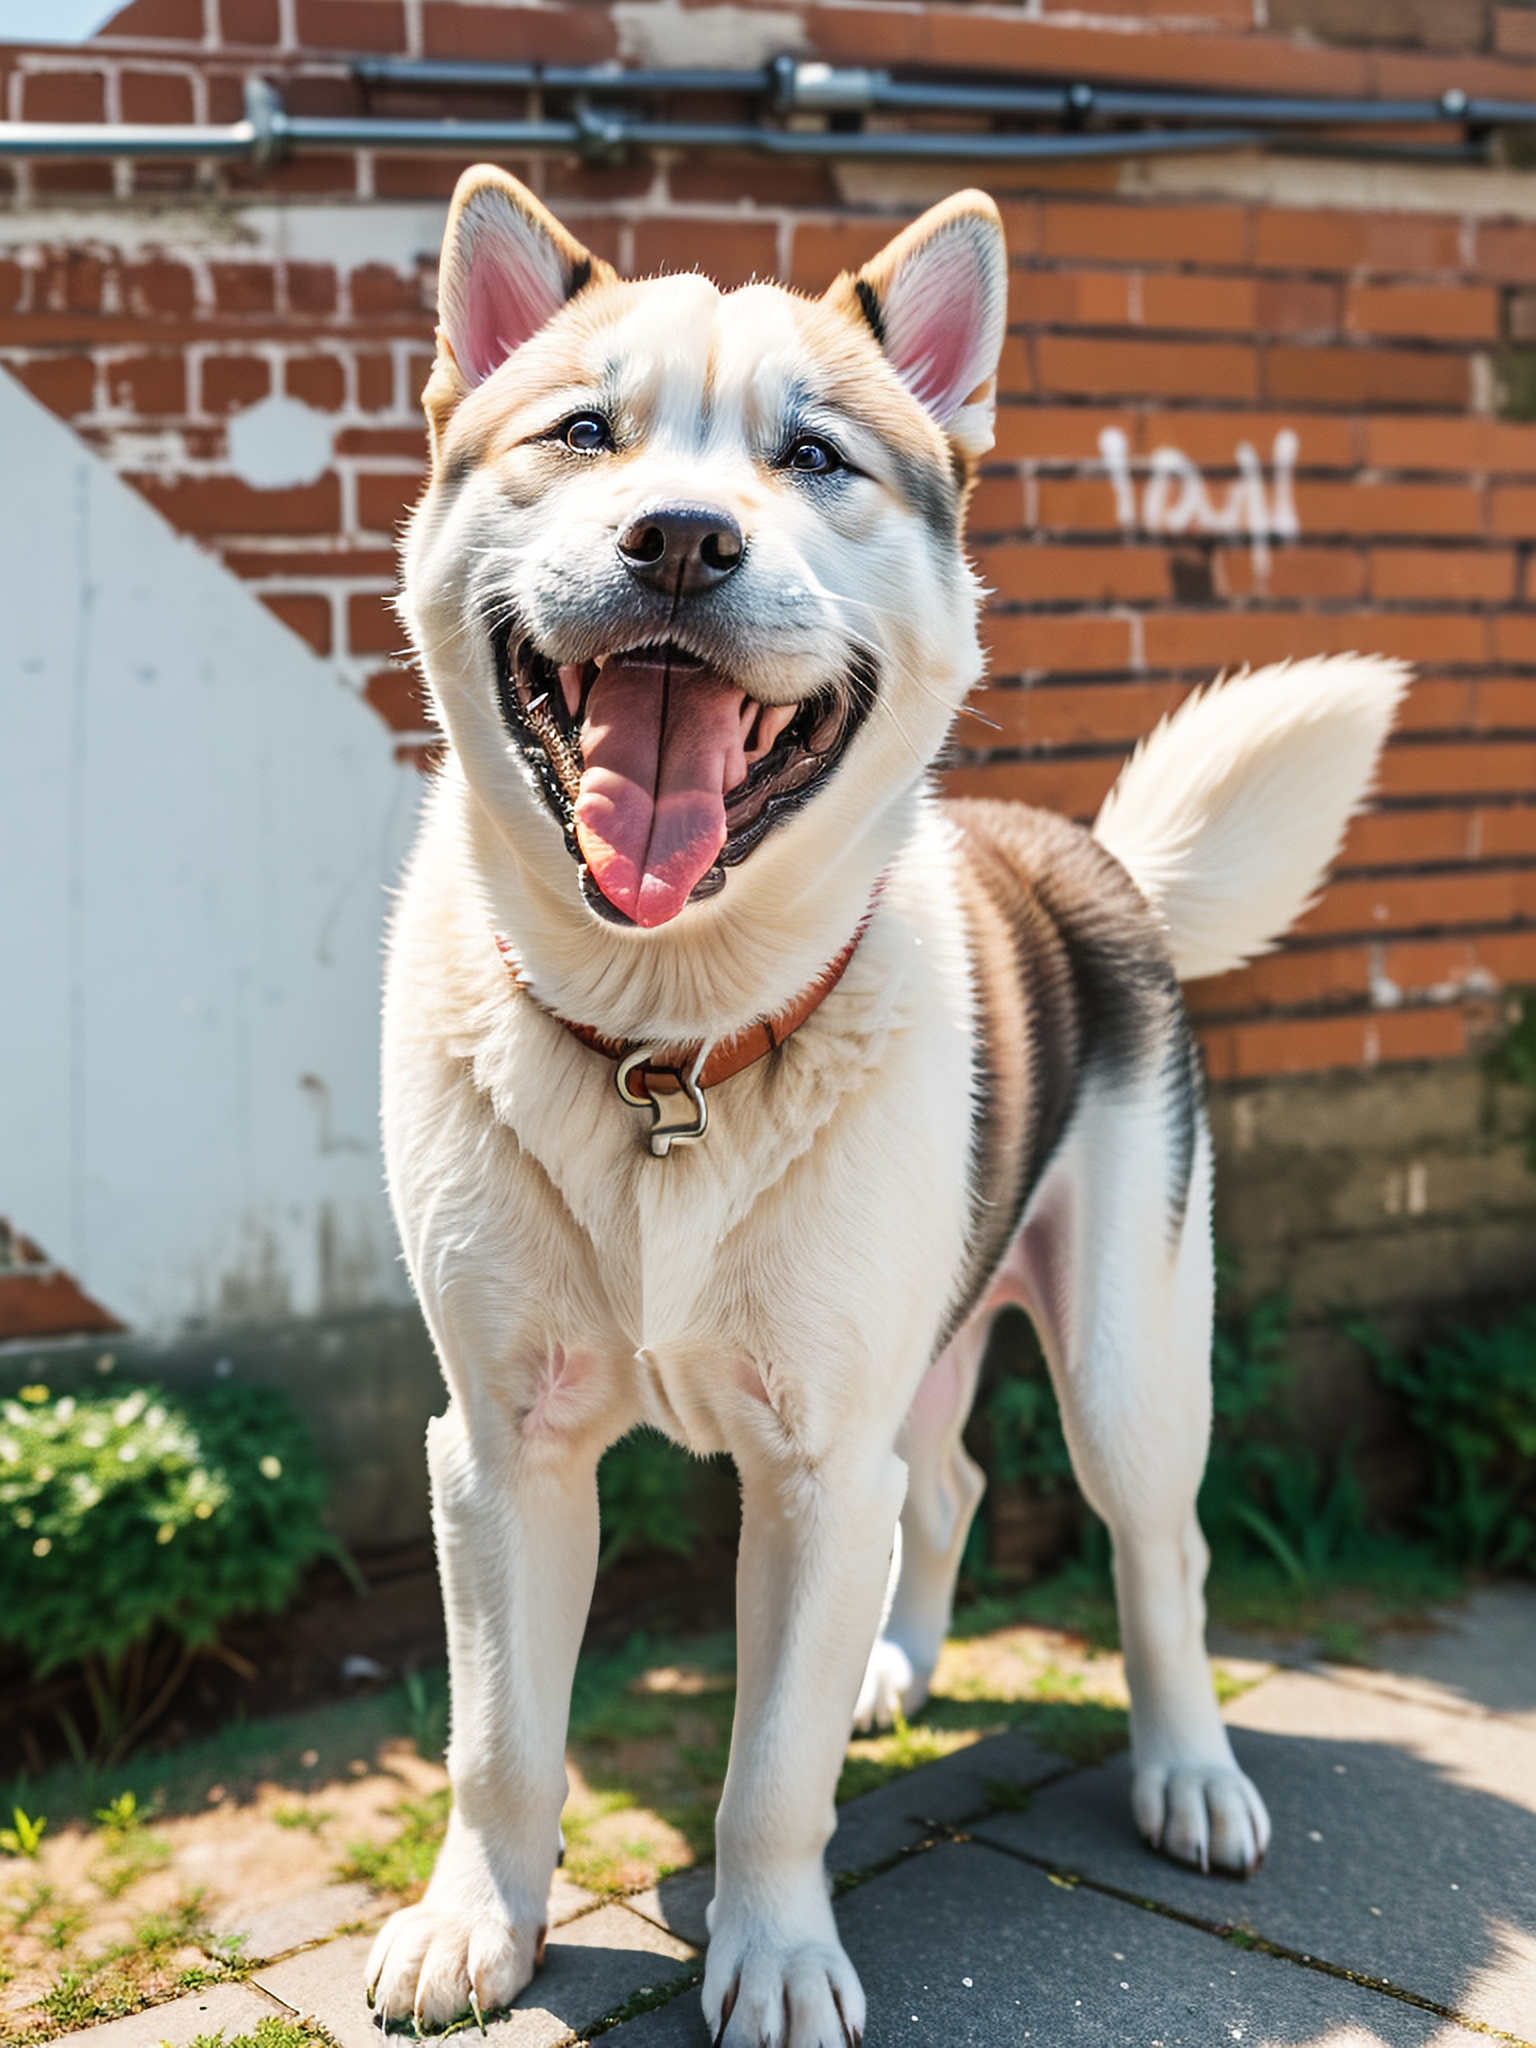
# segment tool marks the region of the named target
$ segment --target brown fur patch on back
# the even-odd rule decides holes
[[[1188,1073],[1188,1035],[1172,966],[1150,909],[1125,872],[1085,829],[1055,815],[1016,804],[968,799],[944,806],[961,831],[961,900],[976,977],[978,1048],[973,1154],[973,1251],[949,1334],[976,1307],[1019,1227],[1027,1202],[1072,1117],[1084,1078],[1091,1071],[1109,1081],[1138,1079],[1167,1057],[1171,1073]],[[1193,1098],[1174,1083],[1174,1114],[1186,1121],[1193,1115]],[[1182,1205],[1183,1188],[1171,1191],[1175,1206]]]

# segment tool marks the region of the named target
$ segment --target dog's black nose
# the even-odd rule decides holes
[[[630,574],[643,585],[673,595],[693,595],[707,591],[725,580],[740,564],[744,551],[744,537],[736,521],[723,510],[698,507],[672,507],[648,510],[637,516],[618,538],[618,552]]]

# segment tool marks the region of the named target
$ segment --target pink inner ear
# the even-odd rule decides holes
[[[946,426],[991,372],[993,312],[989,279],[968,234],[953,229],[913,252],[891,283],[884,307],[885,346],[892,363],[917,398]]]
[[[468,208],[461,229],[464,254],[445,295],[444,322],[459,370],[471,384],[479,384],[547,322],[566,301],[566,281],[562,260],[547,236],[499,197],[488,206]]]

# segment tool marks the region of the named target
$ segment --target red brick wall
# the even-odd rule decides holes
[[[1536,217],[1491,176],[1405,210],[1381,210],[1390,183],[1359,204],[1275,204],[1143,194],[1113,165],[998,178],[1016,274],[998,445],[976,497],[972,541],[991,588],[991,682],[957,732],[950,786],[1092,813],[1130,742],[1215,668],[1328,650],[1377,649],[1414,660],[1421,676],[1385,765],[1382,806],[1352,830],[1339,878],[1279,956],[1191,991],[1215,1075],[1237,1076],[1458,1054],[1491,1016],[1498,989],[1536,976],[1536,425],[1498,416],[1508,352],[1536,332]],[[267,176],[242,167],[58,163],[18,168],[9,200],[13,246],[0,266],[0,360],[369,696],[405,746],[419,745],[422,712],[387,604],[398,520],[418,489],[424,447],[417,405],[433,329],[431,261],[386,265],[350,254],[348,233],[298,259],[241,236],[244,209],[369,209],[446,198],[460,161],[360,152],[293,160]],[[1251,0],[1073,0],[1071,19],[968,5],[903,9],[829,0],[803,10],[800,48],[833,61],[1001,66],[1056,75],[1358,94],[1536,93],[1536,13],[1522,8],[1269,0],[1270,33],[1256,30]],[[536,9],[427,0],[137,0],[80,50],[0,50],[0,102],[12,118],[232,120],[249,72],[279,81],[294,111],[365,111],[346,58],[361,51],[596,61],[621,53],[615,18],[602,3]],[[600,171],[561,161],[512,162],[597,250],[633,272],[697,263],[730,284],[758,272],[813,290],[878,246],[920,203],[911,171],[851,186],[831,168],[690,157]],[[230,470],[226,433],[233,413],[279,391],[333,418],[332,462],[312,484],[255,490]],[[1246,532],[1255,467],[1271,524],[1294,506],[1294,538]]]

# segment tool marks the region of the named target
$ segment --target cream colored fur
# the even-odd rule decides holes
[[[384,1111],[388,1175],[406,1257],[442,1363],[450,1401],[428,1437],[452,1676],[453,1821],[426,1895],[385,1924],[368,1968],[378,2013],[431,2025],[510,2002],[534,1974],[559,1838],[568,1696],[598,1555],[597,1460],[636,1422],[736,1461],[742,1487],[737,1719],[721,1808],[703,2013],[722,2048],[853,2048],[866,2026],[865,1992],[838,1938],[822,1861],[850,1721],[920,1705],[946,1625],[958,1558],[981,1484],[959,1441],[991,1312],[1021,1300],[1040,1324],[1082,1484],[1111,1527],[1132,1691],[1136,1820],[1153,1842],[1188,1861],[1246,1871],[1263,1854],[1268,1824],[1217,1719],[1201,1641],[1203,1553],[1193,1509],[1209,1424],[1209,1152],[1203,1136],[1177,1233],[1146,1199],[1179,1148],[1152,1070],[1090,1080],[999,1270],[946,1350],[973,1233],[973,1114],[981,1031],[976,968],[956,906],[965,852],[926,771],[980,669],[974,580],[936,512],[967,448],[985,446],[1005,258],[990,202],[964,194],[906,233],[862,278],[884,305],[906,304],[909,339],[882,358],[847,279],[816,305],[764,286],[722,296],[701,277],[590,286],[474,383],[477,249],[536,250],[530,299],[579,274],[579,252],[504,173],[467,174],[444,258],[449,326],[431,393],[438,468],[407,543],[405,609],[449,739],[391,931],[385,1008]],[[501,715],[487,620],[512,615],[570,660],[630,604],[612,546],[617,524],[667,492],[727,505],[749,538],[729,625],[732,673],[769,704],[835,685],[855,652],[878,664],[879,696],[829,784],[731,871],[725,889],[650,932],[619,928],[585,907],[570,854]],[[1227,817],[1265,783],[1285,676],[1224,690],[1155,742],[1172,768],[1155,804],[1131,770],[1120,804],[1126,862],[1176,932],[1230,945],[1237,915],[1198,911]],[[707,1142],[655,1159],[604,1058],[575,1041],[557,1015],[621,1038],[717,1039],[782,1008],[840,949],[875,905],[843,981],[778,1054],[713,1091]],[[806,393],[856,465],[833,494],[773,469],[774,421]],[[623,370],[624,459],[584,463],[549,454],[550,424],[594,404],[611,364]],[[1363,757],[1308,841],[1300,901],[1370,769]],[[1265,897],[1249,943],[1270,937],[1278,888],[1248,850],[1244,872]],[[532,996],[513,983],[494,934],[511,944]]]
[[[1094,825],[1095,837],[1119,859],[1164,921],[1176,970],[1182,980],[1220,974],[1272,949],[1319,891],[1344,829],[1363,798],[1410,673],[1405,664],[1381,657],[1354,655],[1275,665],[1196,691],[1143,741],[1109,793]]]

